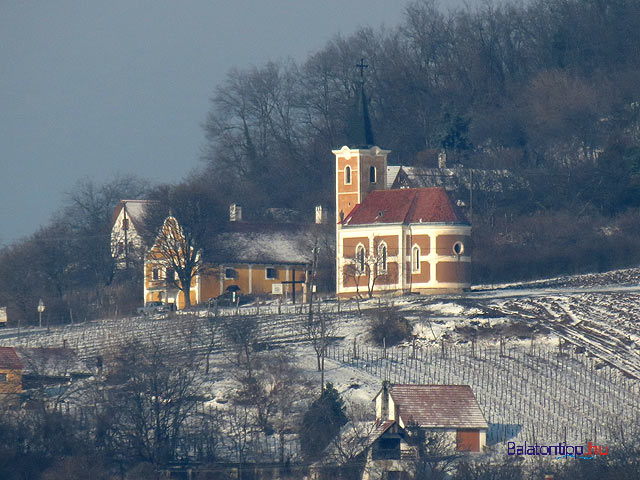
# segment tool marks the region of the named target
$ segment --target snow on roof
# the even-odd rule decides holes
[[[392,384],[390,388],[390,394],[396,406],[399,416],[405,424],[414,421],[421,427],[434,428],[468,428],[487,429],[488,425],[479,407],[470,385],[424,385]]]
[[[20,359],[16,353],[15,348],[11,347],[0,347],[0,369],[17,370],[23,369],[23,365]]]
[[[123,200],[127,212],[132,220],[133,221],[142,223],[148,206],[153,201],[145,200]]]
[[[270,264],[308,264],[312,261],[313,233],[313,225],[238,223],[229,227],[233,230],[218,234],[214,239],[209,250],[205,255],[207,260],[219,263],[247,263]]]
[[[455,190],[462,186],[466,187],[472,182],[475,190],[491,192],[501,192],[507,190],[517,190],[522,188],[526,182],[507,170],[495,170],[475,169],[459,167],[447,168],[431,168],[402,166],[401,169],[404,175],[397,175],[393,178],[399,182],[390,184],[395,188],[405,187],[418,188],[443,187],[447,190]]]
[[[450,200],[444,188],[433,188],[382,190],[372,191],[361,204],[357,205],[342,222],[343,226],[368,224],[411,223],[468,223],[465,217],[454,206]]]
[[[120,200],[116,208],[112,217],[112,228],[119,215],[123,208],[124,208],[129,218],[133,224],[136,230],[140,230],[144,223],[144,217],[146,212],[146,208],[155,201],[150,200]]]

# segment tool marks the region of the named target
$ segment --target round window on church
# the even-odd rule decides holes
[[[455,242],[453,246],[453,253],[458,256],[462,255],[464,252],[464,245],[462,242],[458,241],[459,242]]]

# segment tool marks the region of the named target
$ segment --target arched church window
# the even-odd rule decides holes
[[[370,169],[370,183],[374,184],[375,182],[376,184],[376,177],[377,175],[376,168],[375,166],[371,166]]]
[[[386,243],[382,242],[378,248],[378,274],[385,274],[387,271],[387,247]]]
[[[412,249],[412,272],[415,273],[419,273],[420,271],[420,257],[421,253],[420,248],[418,245],[414,245]]]
[[[363,273],[365,270],[365,250],[363,245],[359,244],[356,250],[356,266],[358,273]]]
[[[345,184],[351,184],[351,168],[350,166],[346,166],[345,169]]]

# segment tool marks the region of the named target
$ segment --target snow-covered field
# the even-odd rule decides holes
[[[627,269],[613,272],[560,278],[528,283],[476,287],[464,295],[428,297],[413,295],[382,300],[394,304],[413,325],[414,339],[385,351],[369,343],[366,332],[368,313],[381,303],[378,299],[361,302],[362,315],[358,314],[355,302],[325,302],[317,307],[339,323],[336,339],[329,350],[326,366],[326,380],[331,381],[346,398],[357,401],[371,400],[385,378],[396,383],[470,384],[490,425],[489,443],[499,445],[508,440],[554,444],[561,441],[604,444],[615,441],[621,433],[640,425],[640,285],[640,269]],[[179,354],[187,331],[199,330],[202,351],[206,351],[211,327],[234,311],[220,311],[218,318],[208,319],[203,311],[198,316],[180,315],[171,318],[105,320],[88,324],[52,328],[49,334],[45,329],[7,330],[0,333],[0,345],[67,346],[76,349],[82,358],[90,359],[130,339],[164,342],[168,352]],[[318,381],[313,350],[301,330],[307,314],[290,306],[241,306],[239,314],[259,314],[260,340],[275,348],[286,348],[309,377]],[[208,384],[211,402],[223,406],[232,384],[224,378],[224,369],[216,369]],[[213,363],[224,361],[226,345],[217,344]]]

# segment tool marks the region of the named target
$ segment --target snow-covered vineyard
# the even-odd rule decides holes
[[[531,284],[478,288],[466,295],[453,297],[406,297],[389,299],[413,325],[414,340],[384,350],[368,341],[366,331],[367,315],[380,305],[378,299],[362,302],[360,315],[356,302],[323,302],[314,308],[338,322],[336,337],[328,352],[327,376],[344,394],[370,400],[384,378],[394,383],[470,384],[490,425],[488,444],[499,444],[508,441],[555,444],[561,441],[600,444],[613,443],[623,432],[640,424],[640,305],[639,268],[600,275],[570,277]],[[256,305],[214,312],[203,310],[191,315],[182,315],[165,318],[131,318],[52,328],[49,334],[46,329],[7,330],[0,337],[0,346],[66,346],[76,349],[80,357],[88,360],[131,340],[161,342],[169,353],[179,355],[188,340],[191,347],[220,359],[227,347],[213,331],[219,324],[233,320],[236,314],[257,316],[260,341],[272,348],[288,346],[313,373],[314,353],[305,336],[306,306]],[[212,400],[225,394],[211,381]]]

